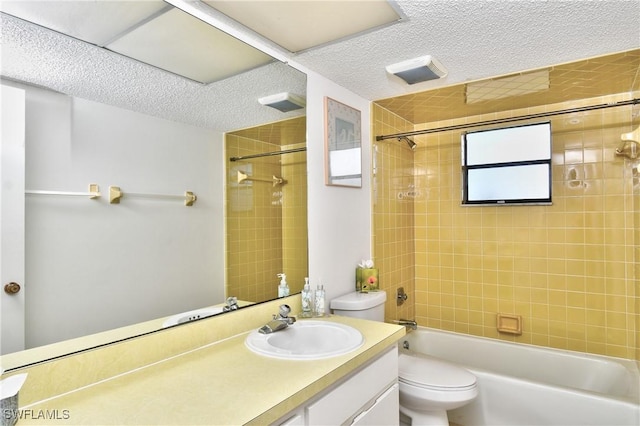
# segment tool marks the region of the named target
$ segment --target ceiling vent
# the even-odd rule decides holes
[[[258,100],[260,104],[274,108],[282,112],[287,112],[296,110],[304,108],[306,105],[305,99],[296,95],[286,92],[277,94],[268,96],[260,98]]]
[[[387,66],[386,69],[388,73],[393,74],[401,78],[409,85],[445,77],[447,73],[446,69],[442,65],[442,64],[430,55],[420,57]]]

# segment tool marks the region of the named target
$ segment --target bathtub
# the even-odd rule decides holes
[[[635,361],[513,343],[420,327],[415,331],[408,333],[399,343],[401,347],[408,345],[410,351],[419,353],[423,356],[443,359],[468,369],[478,378],[479,396],[469,404],[448,413],[450,423],[467,426],[477,425],[498,426],[577,425],[640,426],[640,378],[637,365]]]

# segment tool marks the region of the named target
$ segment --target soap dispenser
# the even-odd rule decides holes
[[[279,298],[289,296],[289,289],[288,285],[286,281],[286,274],[282,273],[281,274],[277,274],[277,276],[281,278],[280,283],[278,287],[278,296]]]
[[[315,294],[314,307],[315,305],[315,315],[319,317],[325,316],[325,292],[323,284],[319,284],[316,289]]]
[[[312,311],[313,299],[308,277],[305,277],[305,281],[303,289],[301,293],[302,315],[304,317],[308,317],[312,316]]]

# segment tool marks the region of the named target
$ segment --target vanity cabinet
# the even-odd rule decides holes
[[[282,421],[275,423],[284,426],[342,425],[342,424],[363,426],[377,424],[394,425],[399,423],[399,393],[397,380],[398,376],[398,355],[397,346],[393,345],[384,353],[326,391],[284,417]]]

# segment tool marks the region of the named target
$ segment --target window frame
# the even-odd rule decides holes
[[[541,122],[487,129],[462,133],[461,137],[462,159],[461,163],[462,173],[462,195],[461,206],[493,206],[516,205],[552,205],[552,166],[551,162],[552,152],[552,130],[550,121]],[[549,133],[549,153],[548,158],[540,159],[533,159],[517,161],[509,161],[468,165],[468,152],[467,135],[472,134],[515,128],[527,127],[528,126],[547,126]],[[469,200],[469,170],[492,169],[496,169],[508,167],[529,166],[532,165],[547,165],[548,169],[548,197],[542,198],[527,198],[495,199]]]

